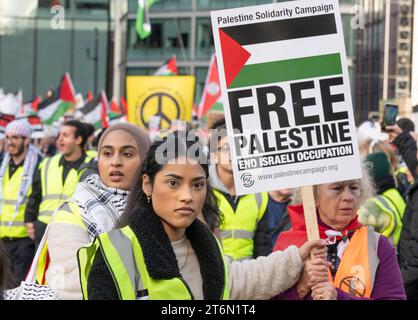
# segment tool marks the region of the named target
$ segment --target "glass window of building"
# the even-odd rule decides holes
[[[215,51],[214,47],[211,23],[209,18],[198,18],[196,21],[196,59],[201,60],[208,60]]]
[[[128,32],[128,41],[127,56],[128,60],[164,60],[176,54],[178,60],[186,60],[190,59],[190,43],[191,23],[190,19],[169,19],[151,19],[151,25],[152,33],[148,38],[141,40],[138,35],[135,28],[135,20],[129,21]]]
[[[7,29],[0,29],[0,86],[7,92],[16,92],[21,88],[25,97],[34,93],[34,49],[35,41],[35,19],[30,18],[26,19],[21,17],[15,18],[9,17],[7,21],[8,24]]]
[[[197,68],[195,69],[196,81],[195,100],[198,104],[200,102],[204,86],[208,70],[208,68]]]
[[[198,0],[197,5],[198,3],[198,9],[202,9],[204,10],[211,9],[209,10],[216,9],[234,8],[239,7],[248,6],[264,4],[271,4],[273,0]]]
[[[69,53],[73,52],[72,31],[71,32],[72,25],[70,21],[66,22],[66,29],[61,29],[53,30],[50,26],[50,19],[40,19],[37,20],[35,32],[36,32],[36,47],[34,51],[34,62],[36,66],[36,81],[34,81],[34,92],[43,93],[50,89],[55,89],[55,87],[58,83],[60,76],[66,72],[72,72],[72,62]],[[68,57],[64,59],[63,57]]]
[[[150,9],[150,12],[163,12],[184,11],[188,11],[192,9],[192,0],[159,0],[152,5]],[[138,0],[129,0],[128,5],[129,12],[135,12],[136,14],[138,7]]]

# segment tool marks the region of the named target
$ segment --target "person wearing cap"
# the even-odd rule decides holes
[[[385,153],[381,152],[376,152],[368,155],[365,159],[366,164],[368,165],[370,174],[376,187],[376,195],[367,200],[365,204],[359,209],[358,213],[360,224],[373,226],[377,232],[389,238],[396,250],[398,244],[403,224],[403,217],[405,210],[406,204],[401,194],[396,187],[394,177],[389,160]]]
[[[24,220],[24,215],[29,196],[35,188],[39,188],[38,184],[32,184],[35,170],[42,159],[38,151],[30,142],[30,138],[32,131],[31,126],[26,119],[19,119],[11,122],[7,125],[5,133],[6,151],[0,169],[0,237],[3,241],[11,261],[15,285],[18,285],[24,279],[29,268],[34,255],[34,244],[33,240],[29,238],[27,227]]]
[[[53,213],[64,201],[72,196],[81,177],[86,168],[93,158],[86,155],[84,150],[84,146],[88,138],[84,126],[81,122],[73,120],[68,120],[61,126],[59,135],[57,141],[57,147],[60,153],[52,157],[45,158],[35,171],[34,180],[33,184],[39,184],[40,188],[34,188],[27,205],[25,213],[25,221],[31,227],[29,235],[35,242],[36,246],[38,246]]]
[[[48,235],[47,248],[50,260],[48,267],[44,258],[38,265],[37,279],[39,283],[47,283],[61,299],[82,299],[82,294],[76,256],[78,249],[94,240],[96,236],[113,228],[124,210],[135,171],[139,168],[145,157],[150,145],[150,139],[146,131],[128,123],[114,124],[106,130],[101,137],[98,146],[98,173],[91,173],[79,183],[72,198],[68,200],[61,205],[52,219]]]

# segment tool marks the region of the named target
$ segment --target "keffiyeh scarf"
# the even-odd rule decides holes
[[[75,192],[72,198],[76,201],[80,208],[81,212],[81,217],[87,229],[90,240],[93,241],[95,237],[102,233],[112,230],[125,209],[129,192],[127,191],[108,187],[105,185],[97,174],[91,174],[84,181],[79,183]]]

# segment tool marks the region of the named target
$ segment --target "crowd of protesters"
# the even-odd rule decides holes
[[[25,279],[31,266],[37,269],[37,283],[48,286],[62,299],[288,299],[297,300],[418,299],[418,172],[417,143],[413,121],[402,119],[382,132],[376,123],[369,120],[358,127],[358,138],[363,171],[362,179],[336,182],[314,186],[320,240],[308,241],[299,189],[285,189],[240,196],[236,195],[229,143],[224,119],[218,121],[210,127],[220,133],[215,139],[186,139],[181,130],[192,130],[191,125],[175,126],[159,137],[128,123],[117,124],[97,133],[91,125],[74,120],[66,120],[56,131],[46,132],[43,140],[31,140],[32,127],[25,119],[18,119],[8,123],[4,136],[0,170],[0,290],[15,288]],[[34,266],[33,259],[37,251],[44,253]],[[173,152],[162,152],[162,146],[172,148]]]

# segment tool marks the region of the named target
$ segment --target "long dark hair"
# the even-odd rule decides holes
[[[186,138],[188,132],[182,131],[177,131],[172,133],[160,140],[155,141],[151,146],[143,163],[141,168],[138,168],[132,183],[130,193],[126,207],[115,228],[121,228],[129,225],[131,214],[139,207],[144,207],[153,210],[151,203],[148,203],[147,196],[142,188],[142,175],[146,173],[150,180],[151,185],[153,185],[156,174],[163,168],[167,161],[184,157],[188,159],[196,159],[203,169],[208,179],[209,173],[208,167],[209,159],[207,154],[205,154],[203,146],[195,136],[194,139]],[[217,202],[209,182],[207,181],[206,197],[202,209],[202,214],[208,227],[212,232],[219,226],[221,218],[220,213],[217,207]]]
[[[13,280],[12,279],[11,268],[10,261],[3,243],[1,239],[0,240],[0,300],[4,300],[3,292],[4,290],[9,289],[11,288]]]

